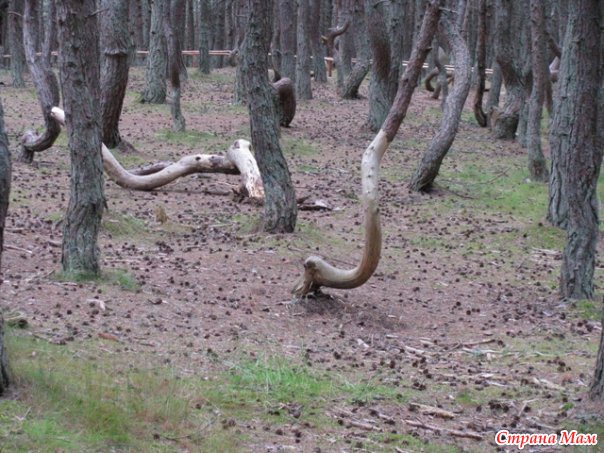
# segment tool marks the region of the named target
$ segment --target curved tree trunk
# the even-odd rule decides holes
[[[101,36],[101,44],[103,55],[101,66],[101,97],[102,141],[110,148],[117,148],[122,142],[119,130],[119,122],[128,81],[129,65],[130,38],[127,21],[128,15],[128,0],[101,0],[101,7],[105,12],[100,16]],[[127,150],[130,146],[124,146],[120,148]]]
[[[430,46],[437,27],[443,0],[430,0],[426,8],[422,26],[407,67],[400,81],[397,93],[391,109],[382,127],[363,155],[362,164],[362,199],[365,215],[365,234],[363,254],[359,264],[352,270],[337,269],[318,256],[312,256],[306,259],[304,265],[304,273],[292,290],[297,297],[302,297],[323,287],[350,289],[363,285],[373,274],[379,263],[381,251],[381,233],[378,192],[379,168],[381,160],[389,145],[394,139],[407,111],[425,59],[430,50]]]
[[[604,150],[600,146],[598,129],[603,126],[597,122],[602,118],[598,110],[603,108],[598,97],[601,87],[600,47],[599,10],[598,0],[586,0],[579,3],[573,2],[569,9],[569,18],[561,63],[558,98],[552,130],[552,152],[559,156],[564,194],[567,200],[568,216],[566,245],[564,250],[560,281],[561,297],[576,299],[593,299],[593,281],[597,244],[599,236],[599,211],[597,195],[597,184]]]
[[[532,179],[542,182],[548,181],[549,174],[541,146],[541,122],[546,82],[549,83],[547,76],[548,68],[546,57],[546,44],[544,11],[545,7],[544,0],[530,0],[531,14],[531,43],[532,75],[532,89],[529,101],[529,107],[527,126],[528,164],[529,172]]]
[[[357,58],[352,70],[344,82],[340,95],[344,99],[357,99],[359,96],[358,91],[370,68],[371,53],[366,24],[365,19],[365,9],[362,1],[358,1],[353,4],[352,19],[352,27],[356,51],[357,49]]]
[[[298,0],[297,38],[296,84],[295,91],[298,99],[307,100],[312,99],[311,79],[310,75],[311,67],[311,58],[309,45],[310,43],[309,25],[310,19],[310,9],[309,0]]]
[[[51,147],[60,133],[60,128],[50,116],[52,107],[60,102],[59,88],[57,79],[50,65],[50,48],[53,36],[54,10],[54,2],[49,2],[49,15],[53,20],[50,20],[44,41],[41,55],[36,55],[35,43],[39,41],[40,30],[38,20],[38,0],[25,0],[23,20],[23,36],[26,58],[42,111],[44,117],[45,129],[43,133],[39,134],[34,131],[26,131],[21,138],[21,146],[20,159],[24,162],[32,163],[35,152],[43,151]]]
[[[71,165],[70,190],[70,199],[64,222],[62,254],[62,268],[65,273],[84,273],[97,276],[100,272],[99,253],[97,243],[105,200],[103,190],[103,176],[101,154],[101,138],[100,109],[98,103],[100,95],[99,80],[100,76],[97,20],[94,0],[65,0],[57,3],[57,20],[59,33],[61,72]]]
[[[12,78],[12,87],[21,88],[25,86],[23,75],[25,64],[22,23],[23,5],[23,0],[9,0],[8,16],[9,16],[8,30],[11,60],[10,59]]]
[[[177,20],[181,19],[180,15],[174,14],[175,8],[170,8],[170,14],[163,17],[163,28],[167,43],[168,57],[168,71],[171,88],[171,100],[170,105],[173,124],[172,129],[176,132],[180,132],[184,131],[186,126],[180,103],[181,95],[181,85],[180,81],[182,72],[182,64],[181,42],[178,35],[175,31],[175,28],[178,24]]]
[[[479,0],[478,11],[478,28],[476,54],[476,59],[478,83],[474,99],[473,106],[474,115],[477,122],[481,127],[487,127],[487,117],[483,109],[483,96],[485,91],[486,69],[486,56],[487,34],[487,0]]]
[[[252,141],[263,182],[265,193],[264,230],[268,232],[292,232],[295,228],[297,209],[295,194],[287,165],[280,148],[278,136],[279,132],[272,90],[268,80],[268,53],[270,45],[272,29],[272,4],[264,0],[250,0],[250,12],[242,55],[241,69],[248,96],[248,108],[250,119]]]
[[[163,27],[163,18],[168,13],[167,0],[152,0],[152,9],[150,35],[149,52],[147,56],[147,61],[145,75],[145,87],[142,96],[141,101],[146,103],[163,104],[166,100],[166,69],[167,65],[166,52],[166,46]]]
[[[447,42],[455,58],[455,77],[453,90],[446,100],[439,130],[432,140],[423,156],[420,164],[414,174],[409,185],[412,190],[420,191],[429,189],[437,176],[442,162],[454,141],[465,102],[471,86],[471,64],[469,51],[456,25],[457,19],[449,13],[444,13],[441,18],[440,30]]]

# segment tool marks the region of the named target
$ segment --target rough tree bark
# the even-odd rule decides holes
[[[310,7],[309,0],[298,0],[297,38],[296,82],[295,91],[298,99],[307,100],[312,99],[311,78],[310,73],[311,69],[310,38],[309,30],[310,14]]]
[[[262,177],[265,193],[264,230],[268,232],[293,232],[297,215],[297,208],[295,195],[287,164],[281,151],[278,136],[278,127],[272,89],[268,80],[268,57],[272,28],[272,2],[265,0],[250,0],[250,12],[242,55],[242,74],[248,97],[248,109],[250,117],[252,143],[256,153],[256,157]]]
[[[212,36],[211,41],[211,48],[219,50],[224,49],[225,43],[225,18],[226,0],[212,0],[211,9],[212,13],[211,32]],[[224,56],[213,56],[210,60],[212,68],[222,68],[224,65]]]
[[[599,234],[599,209],[596,189],[604,150],[599,146],[598,137],[599,120],[598,109],[603,108],[598,99],[602,75],[599,61],[600,53],[599,5],[597,0],[586,0],[582,2],[573,2],[569,8],[569,19],[562,57],[559,79],[559,94],[552,127],[552,154],[558,155],[559,165],[556,175],[562,179],[562,196],[566,199],[568,212],[566,245],[564,250],[560,281],[560,292],[562,297],[576,299],[593,299],[593,278],[596,251]]]
[[[271,85],[275,91],[275,104],[280,125],[287,128],[293,120],[296,112],[296,97],[293,82],[288,78],[283,78]]]
[[[336,82],[337,90],[341,91],[346,80],[352,70],[352,59],[354,51],[354,40],[351,33],[344,33],[334,39],[334,60],[337,68],[336,77]],[[352,24],[352,5],[355,0],[337,0],[333,3],[336,10],[339,27],[346,23]]]
[[[8,13],[9,17],[8,30],[11,61],[12,86],[19,88],[24,87],[25,83],[23,77],[23,73],[25,65],[25,61],[23,41],[22,19],[23,9],[23,0],[10,0]]]
[[[324,287],[351,289],[362,285],[372,276],[379,263],[382,245],[378,194],[379,168],[381,160],[389,145],[394,139],[407,111],[425,59],[430,50],[432,39],[437,28],[443,0],[430,0],[427,4],[420,32],[415,44],[407,67],[399,83],[397,94],[389,113],[381,129],[364,153],[361,166],[362,176],[362,199],[365,215],[365,234],[363,254],[359,264],[354,269],[346,270],[336,268],[317,256],[312,256],[306,259],[304,265],[304,273],[292,290],[297,297],[303,297]]]
[[[182,64],[181,42],[178,35],[175,30],[181,17],[173,12],[177,8],[171,7],[169,14],[164,15],[163,22],[163,28],[167,43],[168,57],[168,71],[171,89],[171,99],[170,106],[173,125],[172,127],[173,131],[180,132],[184,131],[186,126],[184,117],[182,113],[180,101],[181,95],[181,86]]]
[[[282,76],[287,77],[294,81],[296,80],[296,62],[295,58],[296,46],[296,15],[295,0],[279,0],[279,6],[280,38],[281,62],[280,72]]]
[[[389,111],[397,91],[397,87],[402,59],[402,4],[400,0],[390,2],[389,8],[382,0],[366,0],[365,7],[367,18],[367,25],[373,60],[372,73],[369,90],[369,111],[367,123],[370,130],[375,131],[379,130]]]
[[[356,61],[350,73],[344,82],[340,95],[344,99],[357,99],[359,96],[358,91],[370,68],[371,53],[365,18],[364,0],[356,0],[352,6],[352,27],[357,55]]]
[[[11,179],[11,171],[10,154],[8,148],[8,139],[5,133],[3,111],[2,105],[0,102],[0,286],[3,282],[1,266],[1,262],[3,247],[3,235],[8,207]],[[4,392],[9,384],[8,365],[6,352],[4,348],[3,323],[2,313],[0,310],[0,397]]]
[[[312,49],[313,59],[313,65],[314,79],[316,82],[325,83],[327,80],[327,73],[324,59],[326,55],[324,46],[321,41],[321,28],[320,28],[322,13],[322,0],[310,0],[310,12],[309,31]]]
[[[209,37],[210,39],[210,26],[211,20],[210,16],[211,12],[210,7],[210,0],[200,0],[199,35],[199,71],[203,74],[209,74],[211,69],[209,52],[210,48]]]
[[[469,51],[457,25],[458,19],[455,14],[445,11],[441,16],[441,23],[438,28],[444,40],[448,43],[455,60],[455,77],[452,92],[447,96],[439,130],[429,144],[420,164],[414,173],[409,186],[412,190],[421,191],[429,189],[437,176],[442,162],[454,141],[465,102],[471,86],[471,63]],[[462,9],[465,0],[460,0],[458,10]]]
[[[119,130],[119,123],[128,81],[129,67],[130,36],[127,23],[128,13],[128,0],[101,0],[100,7],[104,10],[100,17],[101,48],[103,53],[101,65],[101,99],[102,141],[110,148],[115,148],[119,146],[123,151],[132,148],[125,143],[122,146],[122,140]]]
[[[184,59],[181,53],[185,40],[185,22],[186,16],[185,12],[186,6],[186,0],[168,0],[168,11],[166,16],[169,16],[169,23],[175,36],[179,51],[177,58],[177,62],[179,66],[180,77],[180,81],[188,81],[188,74]],[[170,78],[170,63],[169,61],[167,74]],[[166,33],[166,41],[169,39]],[[167,47],[171,46],[167,41]],[[165,32],[165,21],[164,23],[164,34]]]
[[[475,95],[473,105],[474,116],[478,124],[482,127],[487,127],[487,117],[483,109],[483,97],[485,92],[487,44],[487,0],[478,0],[478,29],[477,36],[476,61],[478,84]]]
[[[541,145],[541,122],[546,83],[549,83],[548,72],[545,21],[545,0],[530,0],[531,38],[532,84],[532,89],[529,101],[529,107],[527,126],[528,164],[529,172],[533,180],[543,182],[549,181],[549,174]]]
[[[168,13],[167,0],[152,0],[152,7],[149,46],[145,75],[145,87],[142,95],[141,102],[160,104],[166,103],[166,71],[167,63],[165,38],[163,27],[163,18]]]
[[[491,126],[495,137],[501,139],[514,139],[519,121],[520,112],[524,103],[523,65],[524,61],[523,48],[523,42],[527,34],[525,30],[526,18],[528,14],[527,3],[510,0],[497,0],[496,7],[496,60],[500,68],[506,90],[505,102],[502,109],[494,108],[491,117]]]
[[[33,161],[34,153],[50,148],[60,133],[59,127],[50,115],[52,107],[60,102],[60,97],[58,81],[50,65],[50,57],[54,20],[50,20],[40,55],[36,54],[35,42],[39,41],[40,30],[37,18],[39,1],[35,0],[25,0],[23,16],[23,38],[27,63],[32,77],[44,118],[45,126],[44,132],[39,134],[32,130],[25,132],[21,138],[21,145],[20,160],[29,163]],[[54,0],[49,5],[49,16],[54,19]]]
[[[63,86],[63,95],[69,144],[71,167],[70,199],[64,222],[62,253],[63,272],[96,275],[100,274],[99,251],[97,244],[104,204],[102,163],[101,156],[101,133],[99,97],[100,93],[99,82],[100,75],[97,19],[95,13],[96,9],[94,0],[64,0],[57,3],[57,20],[59,33],[61,78]]]

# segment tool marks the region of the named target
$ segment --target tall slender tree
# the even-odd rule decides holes
[[[199,9],[200,10],[199,17],[199,71],[203,74],[209,74],[211,69],[209,52],[210,48],[210,31],[211,17],[210,0],[200,0]]]
[[[310,74],[311,66],[310,43],[309,25],[310,19],[310,7],[309,0],[298,0],[297,40],[297,51],[295,89],[297,98],[305,100],[312,99],[312,94]]]
[[[98,237],[105,201],[103,191],[103,169],[101,155],[101,139],[100,108],[98,100],[100,96],[99,80],[100,76],[98,31],[95,0],[64,0],[57,3],[57,16],[60,50],[60,64],[64,104],[71,162],[70,191],[69,203],[64,222],[62,253],[62,266],[64,272],[98,275],[100,271]]]
[[[8,26],[9,42],[11,57],[11,63],[12,83],[14,87],[20,88],[25,86],[23,75],[25,64],[22,24],[23,4],[23,0],[9,0],[9,21]]]
[[[145,87],[140,101],[149,103],[160,104],[165,103],[166,97],[166,72],[167,66],[166,45],[163,26],[164,15],[168,14],[168,0],[152,0],[152,6],[150,32],[149,49],[147,59],[145,77]]]
[[[11,181],[11,169],[10,154],[8,148],[8,139],[4,129],[4,120],[2,104],[0,102],[0,286],[3,281],[2,275],[1,262],[3,247],[3,236],[5,224],[5,219],[7,214]],[[0,312],[0,397],[9,385],[8,364],[7,357],[4,345],[4,338],[3,331],[4,323],[1,309]]]
[[[296,61],[295,57],[296,49],[296,0],[279,0],[280,45],[281,55],[281,75],[295,81],[296,79]]]
[[[242,59],[241,64],[242,78],[247,94],[248,108],[250,119],[252,143],[262,178],[265,192],[264,230],[268,232],[293,232],[296,223],[297,211],[296,199],[288,167],[280,147],[278,135],[279,133],[273,91],[268,79],[268,52],[270,45],[273,19],[272,15],[273,9],[272,0],[249,0],[249,15],[246,35],[242,49]]]

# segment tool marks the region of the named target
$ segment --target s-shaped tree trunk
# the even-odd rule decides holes
[[[412,190],[420,191],[429,189],[437,176],[442,162],[454,141],[465,102],[471,86],[471,67],[470,56],[467,46],[456,25],[458,18],[446,11],[441,17],[440,32],[443,37],[448,43],[451,50],[455,57],[455,78],[452,92],[447,96],[439,130],[432,140],[423,156],[420,164],[416,170],[409,185]],[[466,0],[459,0],[460,8]]]
[[[4,129],[4,121],[2,104],[0,102],[0,286],[3,281],[2,275],[1,262],[3,247],[3,235],[6,217],[8,208],[11,179],[11,171],[10,154],[8,148],[8,139]],[[4,348],[3,335],[3,318],[0,310],[0,397],[4,392],[9,384],[8,366],[6,352]]]
[[[278,136],[279,132],[273,92],[268,79],[268,53],[270,45],[272,29],[272,2],[265,0],[250,0],[250,13],[242,53],[241,69],[242,77],[248,96],[248,109],[250,118],[252,142],[263,181],[265,193],[264,230],[268,232],[294,232],[297,213],[296,199],[287,164],[281,150]]]
[[[48,14],[50,18],[44,39],[42,51],[38,56],[36,52],[35,43],[39,41],[40,33],[38,18],[38,0],[25,0],[23,19],[23,39],[27,63],[32,77],[44,118],[45,126],[44,132],[39,134],[32,130],[25,132],[21,138],[21,149],[20,158],[23,162],[32,163],[35,152],[41,152],[51,147],[60,133],[60,128],[51,117],[51,108],[60,103],[60,97],[58,81],[50,65],[51,45],[53,37],[54,19],[55,14],[54,1],[50,1]]]
[[[57,3],[57,20],[59,32],[61,77],[63,85],[63,95],[69,144],[71,167],[69,204],[64,222],[62,253],[63,272],[96,275],[100,274],[99,252],[97,244],[105,200],[103,192],[103,174],[101,154],[101,132],[99,99],[100,95],[99,80],[99,45],[95,0],[63,0]]]
[[[292,290],[297,297],[302,297],[323,287],[350,289],[363,285],[373,274],[379,263],[382,243],[379,210],[378,187],[380,162],[389,145],[394,139],[407,111],[423,65],[430,48],[432,40],[437,28],[443,0],[428,0],[421,29],[407,67],[400,81],[395,99],[382,127],[364,153],[361,166],[362,178],[362,199],[365,215],[365,234],[363,254],[359,264],[353,270],[337,269],[318,256],[311,256],[305,260],[303,274]]]

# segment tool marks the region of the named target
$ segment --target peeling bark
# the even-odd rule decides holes
[[[363,285],[373,274],[380,260],[382,239],[380,221],[378,187],[380,162],[389,145],[394,139],[407,111],[425,59],[430,50],[431,42],[437,28],[442,0],[430,0],[427,5],[421,29],[407,67],[399,83],[397,94],[389,113],[381,129],[364,153],[361,166],[362,180],[362,200],[365,216],[365,233],[363,254],[359,263],[354,269],[348,270],[335,268],[320,257],[312,256],[306,259],[304,265],[304,273],[292,290],[296,297],[303,297],[324,287],[351,289]]]
[[[50,116],[51,108],[60,102],[60,97],[58,81],[50,65],[50,48],[53,35],[52,31],[54,20],[49,21],[48,29],[45,37],[41,54],[37,56],[35,44],[39,39],[40,32],[38,20],[38,0],[25,0],[23,18],[23,37],[26,59],[34,84],[44,119],[45,127],[44,131],[39,134],[32,130],[26,131],[21,138],[20,160],[29,163],[33,161],[34,153],[43,151],[51,147],[60,133],[60,128]],[[54,2],[49,3],[49,16],[54,19]]]

